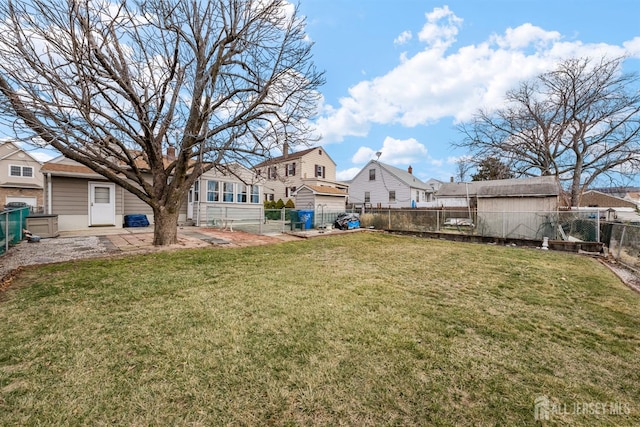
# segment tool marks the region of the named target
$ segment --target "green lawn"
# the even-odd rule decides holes
[[[22,272],[0,300],[0,425],[534,425],[534,401],[540,396],[549,396],[552,411],[548,425],[640,425],[640,298],[594,259],[561,253],[364,233],[355,234],[242,249],[178,251],[114,260],[97,260],[34,268]]]

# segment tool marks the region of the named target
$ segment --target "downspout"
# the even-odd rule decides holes
[[[196,207],[197,211],[196,212],[196,226],[200,228],[200,217],[201,201],[202,175],[199,175],[197,180],[198,182],[198,191]]]
[[[47,176],[47,214],[50,215],[52,214],[52,188],[51,173],[49,173],[45,176]]]

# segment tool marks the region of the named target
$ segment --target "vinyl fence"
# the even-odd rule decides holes
[[[0,212],[0,255],[1,255],[7,252],[10,246],[14,245],[23,239],[23,230],[26,225],[26,218],[29,214],[30,210],[29,207],[10,210]]]

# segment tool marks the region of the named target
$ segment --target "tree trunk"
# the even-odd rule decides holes
[[[163,206],[164,207],[154,208],[154,234],[153,245],[158,246],[163,246],[175,244],[177,243],[177,232],[178,216],[179,212],[178,208],[170,208]]]

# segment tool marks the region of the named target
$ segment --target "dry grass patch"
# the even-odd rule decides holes
[[[631,414],[615,415],[552,414],[553,422],[587,425],[639,425],[640,298],[592,259],[557,253],[401,237],[372,233],[359,234],[250,248],[225,250],[195,250],[34,268],[22,272],[0,306],[0,424],[127,425],[495,425],[530,425],[534,423],[533,401],[543,394],[566,406],[583,402],[617,402],[628,405]]]

